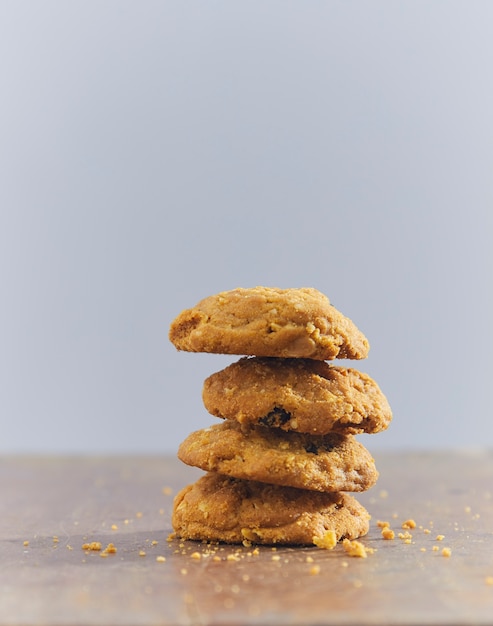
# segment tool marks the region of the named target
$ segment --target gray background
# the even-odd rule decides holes
[[[369,359],[352,364],[373,376],[391,401],[395,416],[389,431],[363,439],[370,449],[493,445],[491,374],[493,159],[493,2],[468,1],[196,1],[0,1],[0,408],[2,452],[110,453],[174,453],[180,441],[192,430],[215,423],[200,401],[203,378],[237,358],[177,352],[166,338],[170,321],[206,295],[240,286],[317,287],[365,332],[372,346]]]

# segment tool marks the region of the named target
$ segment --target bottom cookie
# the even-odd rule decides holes
[[[355,539],[368,533],[370,516],[364,507],[352,496],[342,493],[324,493],[231,478],[215,473],[207,473],[194,483],[181,490],[175,498],[172,519],[173,528],[181,538],[216,542],[237,543],[251,542],[260,544],[311,545],[331,531],[337,540],[345,538]]]

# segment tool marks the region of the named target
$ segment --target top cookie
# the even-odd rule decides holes
[[[249,289],[239,288],[214,295],[201,300],[195,307],[182,311],[171,324],[169,338],[177,349],[194,352],[281,357],[308,358],[320,360],[345,359],[362,359],[367,357],[369,349],[368,340],[352,321],[337,310],[324,294],[313,288],[299,288],[285,289],[257,287]]]

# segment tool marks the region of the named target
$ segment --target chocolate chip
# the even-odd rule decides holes
[[[280,407],[274,407],[274,409],[265,416],[259,419],[259,423],[269,427],[279,427],[287,423],[291,418],[291,414]]]
[[[309,442],[305,447],[306,452],[316,454],[314,455],[318,455],[318,449],[316,445],[313,442]]]

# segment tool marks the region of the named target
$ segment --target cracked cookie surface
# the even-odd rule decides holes
[[[311,359],[292,359],[244,357],[208,378],[204,382],[202,396],[205,407],[212,415],[222,418],[235,420],[243,424],[255,424],[306,433],[322,435],[335,431],[344,434],[375,433],[386,429],[393,417],[388,401],[375,381],[368,375],[351,368],[346,368]]]
[[[324,493],[231,478],[215,473],[208,473],[180,491],[175,498],[172,516],[172,526],[179,537],[187,539],[237,543],[249,542],[263,544],[302,545],[314,545],[314,538],[323,537],[327,531],[333,531],[337,540],[344,538],[355,539],[368,533],[370,516],[364,507],[351,496],[343,493]]]
[[[192,308],[182,311],[170,324],[169,339],[177,349],[194,352],[283,357],[309,358],[322,360],[343,359],[363,359],[368,355],[369,343],[364,335],[351,320],[338,311],[320,291],[312,288],[301,288],[283,289],[263,287],[239,288],[207,297]]]
[[[378,475],[373,458],[367,449],[351,435],[342,435],[335,433],[324,436],[309,435],[261,426],[242,426],[237,421],[228,420],[190,434],[179,447],[178,456],[184,463],[210,471],[237,478],[319,491],[332,492],[343,491],[358,492],[367,490],[376,483]]]

